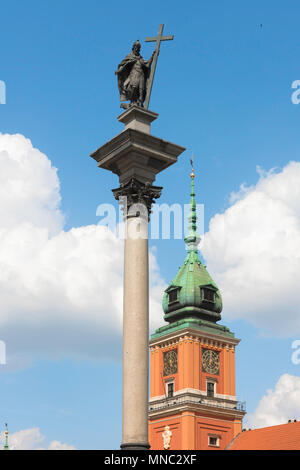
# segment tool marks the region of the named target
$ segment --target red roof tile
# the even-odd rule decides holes
[[[227,450],[300,450],[300,420],[299,422],[295,422],[252,430],[242,432],[227,446]]]

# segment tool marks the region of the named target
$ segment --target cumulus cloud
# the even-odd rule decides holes
[[[230,319],[244,318],[267,333],[284,336],[297,335],[300,331],[300,292],[299,288],[300,264],[300,162],[291,162],[280,171],[274,169],[268,172],[258,169],[260,181],[254,186],[242,185],[239,192],[231,194],[231,206],[222,214],[215,215],[210,222],[209,231],[205,235],[202,252],[208,266],[222,293],[225,315]]]
[[[15,432],[9,435],[9,444],[10,450],[76,450],[74,446],[65,444],[60,442],[56,440],[52,441],[49,445],[47,445],[45,436],[41,433],[39,428],[32,428]],[[3,445],[5,442],[5,438],[4,433],[0,433],[0,441]]]
[[[68,231],[63,231],[64,217],[60,210],[60,195],[57,171],[45,155],[33,147],[31,141],[20,135],[0,135],[0,195],[2,199],[0,215],[0,294],[1,308],[0,323],[1,339],[6,342],[8,366],[21,367],[34,359],[67,357],[85,359],[110,359],[119,354],[120,350],[122,322],[123,270],[123,242],[105,227],[96,225],[76,227]],[[151,327],[161,319],[161,299],[164,283],[160,277],[154,251],[150,254],[151,292]]]
[[[257,428],[283,424],[287,423],[289,419],[295,419],[299,420],[300,416],[300,403],[299,399],[300,393],[300,377],[287,374],[283,374],[279,379],[273,390],[267,390],[266,395],[261,399],[257,408],[253,414],[248,416],[247,421],[251,428]]]
[[[59,181],[57,174],[57,169],[52,166],[50,160],[42,153],[37,149],[33,147],[30,140],[19,134],[12,135],[6,134],[0,134],[0,225],[1,229],[15,227],[23,223],[31,224],[36,227],[45,228],[51,233],[56,233],[61,230],[64,222],[64,217],[59,208],[61,199]]]

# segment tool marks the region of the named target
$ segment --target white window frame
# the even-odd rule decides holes
[[[213,447],[220,447],[220,435],[212,434],[208,434],[208,446]],[[216,444],[209,443],[211,438],[216,439]]]
[[[174,397],[175,393],[175,382],[174,378],[170,378],[172,379],[167,379],[165,382],[165,394],[167,398],[172,398]],[[173,384],[173,396],[171,397],[168,395],[168,389],[170,384]]]
[[[206,381],[206,395],[208,398],[212,398],[216,397],[216,388],[217,380],[209,378],[207,378]],[[209,396],[208,395],[208,383],[213,383],[214,385],[213,397]]]

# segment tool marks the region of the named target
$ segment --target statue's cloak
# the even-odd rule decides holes
[[[150,68],[145,60],[141,56],[137,56],[131,51],[122,61],[119,65],[117,72],[118,82],[118,86],[120,94],[120,101],[130,100],[131,96],[130,95],[130,90],[128,87],[128,78],[130,74],[131,70],[137,59],[140,59],[142,62],[145,79],[145,84],[146,84],[150,74]],[[147,84],[145,90],[146,93]]]

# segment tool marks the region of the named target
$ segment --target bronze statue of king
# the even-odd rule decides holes
[[[132,46],[132,50],[122,61],[119,65],[117,70],[115,73],[118,78],[118,85],[120,96],[121,108],[126,109],[133,105],[135,105],[143,107],[146,95],[149,76],[150,76],[151,66],[155,53],[155,50],[147,62],[140,54],[141,45],[138,39]],[[130,103],[125,103],[125,101],[130,101]]]

